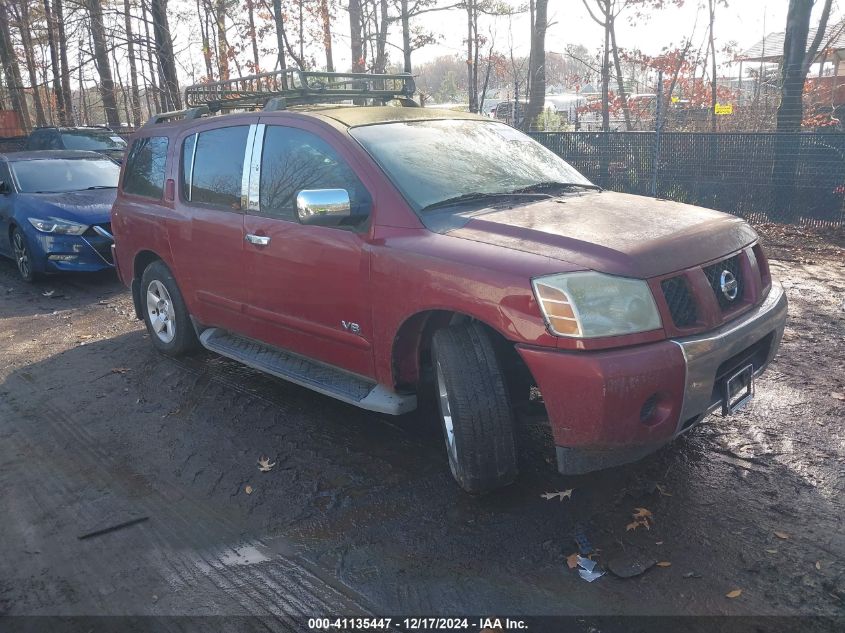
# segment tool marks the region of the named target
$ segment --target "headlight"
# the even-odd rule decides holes
[[[549,328],[555,335],[579,338],[589,338],[622,335],[653,330],[661,328],[661,320],[652,293],[645,281],[614,276],[593,272],[577,272],[545,276],[532,281],[535,295]]]
[[[48,233],[72,235],[82,235],[88,228],[88,226],[67,220],[52,217],[47,219],[32,218],[28,218],[29,222],[38,230],[42,232]]]

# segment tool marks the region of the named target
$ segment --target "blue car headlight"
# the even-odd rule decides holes
[[[69,235],[82,235],[89,227],[86,225],[59,218],[51,217],[46,219],[32,218],[27,219],[38,231],[46,233]]]

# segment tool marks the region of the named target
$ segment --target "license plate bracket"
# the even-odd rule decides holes
[[[754,393],[754,369],[752,364],[749,364],[727,376],[723,381],[722,386],[722,416],[728,416],[742,409],[752,400]]]

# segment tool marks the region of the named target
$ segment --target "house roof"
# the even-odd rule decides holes
[[[783,56],[785,32],[780,32],[771,33],[751,47],[737,56],[736,61],[780,62]],[[839,51],[845,50],[845,18],[838,22],[828,24],[825,38],[822,43],[822,47]],[[815,38],[818,28],[810,28],[808,35],[808,45]],[[821,58],[821,53],[816,60]]]

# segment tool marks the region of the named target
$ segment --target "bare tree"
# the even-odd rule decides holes
[[[161,76],[161,87],[165,101],[163,105],[166,109],[181,109],[181,97],[179,93],[179,85],[176,71],[172,39],[167,16],[167,0],[151,0],[150,4],[155,43],[155,52]]]
[[[545,41],[548,24],[547,12],[548,6],[548,0],[536,0],[536,5],[534,9],[531,36],[531,43],[529,63],[529,100],[525,117],[525,128],[529,129],[536,125],[536,121],[542,112],[544,106],[546,85],[545,64]]]
[[[364,56],[363,43],[363,26],[361,0],[349,0],[348,5],[348,10],[350,26],[350,33],[352,72],[363,72],[366,64]]]
[[[115,88],[109,56],[102,10],[101,0],[86,0],[87,7],[91,28],[91,34],[93,42],[95,63],[100,80],[98,85],[108,125],[114,127],[119,127],[120,121],[115,95]]]
[[[9,14],[7,10],[7,0],[0,0],[0,59],[13,110],[20,113],[22,125],[26,131],[31,125],[27,103],[23,90],[23,84],[19,66],[15,56],[9,23]]]
[[[134,34],[132,26],[132,17],[130,0],[124,0],[124,22],[127,45],[127,49],[130,77],[130,84],[132,111],[132,123],[137,127],[141,125],[141,109],[139,88],[137,74],[137,68],[135,48]]]

